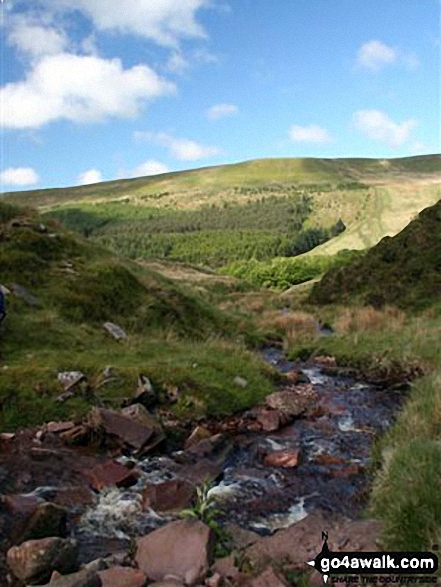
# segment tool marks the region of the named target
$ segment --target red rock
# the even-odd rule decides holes
[[[144,587],[148,578],[146,576],[142,571],[128,567],[115,566],[103,571],[97,572],[102,582],[102,587]]]
[[[91,469],[83,471],[83,475],[88,481],[91,487],[97,491],[100,491],[106,487],[110,486],[125,487],[129,487],[135,484],[140,476],[135,469],[130,469],[120,463],[113,461],[108,461],[103,464],[98,465]]]
[[[272,567],[268,567],[262,574],[255,578],[249,583],[249,587],[289,587],[289,585],[285,579],[278,573],[276,573]]]
[[[266,397],[265,403],[268,407],[274,410],[277,410],[290,417],[298,416],[311,407],[315,398],[315,394],[311,385],[297,385],[284,391],[276,392]]]
[[[187,449],[199,443],[200,441],[210,437],[211,435],[209,430],[202,426],[196,426],[196,427],[185,442],[184,448]]]
[[[120,441],[138,450],[142,448],[152,436],[154,432],[153,426],[141,423],[133,418],[127,416],[114,411],[102,408],[98,408],[93,410],[89,415],[89,425],[96,430],[102,430],[107,434],[117,437]]]
[[[279,412],[275,410],[261,410],[257,416],[257,421],[261,426],[263,431],[268,432],[272,432],[278,430],[281,424]]]
[[[219,573],[215,573],[212,577],[206,579],[204,584],[208,587],[220,587],[220,586],[222,582],[222,577]]]
[[[226,578],[234,582],[238,577],[240,573],[239,569],[235,563],[235,559],[233,555],[229,555],[229,556],[216,560],[211,569],[213,572],[217,573]]]
[[[64,487],[60,489],[53,499],[53,502],[59,505],[69,508],[77,506],[84,506],[89,505],[95,500],[95,495],[89,488],[82,486],[74,486],[70,487]]]
[[[245,556],[254,567],[261,567],[267,564],[291,563],[295,569],[303,571],[309,569],[305,562],[312,559],[322,550],[322,531],[325,527],[329,535],[329,547],[331,551],[349,551],[374,552],[378,550],[377,541],[381,532],[381,524],[374,520],[353,521],[339,517],[331,518],[322,516],[318,514],[310,514],[305,518],[286,529],[278,531],[274,535],[262,538],[245,551]]]
[[[213,538],[212,531],[202,522],[195,520],[183,520],[170,523],[144,537],[138,539],[135,560],[139,567],[151,581],[162,581],[167,575],[171,575],[182,580],[187,585],[194,585],[205,578],[209,568],[209,560],[211,556],[213,547]]]
[[[292,450],[290,451],[277,451],[273,453],[268,454],[264,459],[264,466],[276,467],[291,468],[298,466],[300,450]]]
[[[143,504],[144,508],[151,507],[154,511],[159,512],[179,511],[189,506],[195,497],[196,493],[195,487],[187,481],[177,479],[149,486],[143,491]]]
[[[38,540],[32,540],[25,542],[19,546],[12,547],[7,553],[7,563],[15,576],[25,583],[37,584],[49,581],[53,571],[56,570],[62,573],[69,573],[76,570],[77,562],[77,546],[75,541],[52,537]]]

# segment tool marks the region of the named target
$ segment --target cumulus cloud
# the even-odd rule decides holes
[[[163,46],[178,46],[180,40],[187,38],[204,38],[206,34],[202,26],[196,19],[196,13],[201,9],[210,5],[210,0],[156,0],[124,0],[123,5],[119,1],[110,0],[36,0],[37,4],[53,12],[67,12],[75,10],[79,10],[90,19],[98,31],[116,31],[122,33],[135,34],[149,39]]]
[[[295,125],[290,128],[289,135],[291,139],[297,142],[306,142],[319,144],[323,144],[331,141],[332,138],[328,130],[324,128],[316,125],[303,126]]]
[[[28,167],[22,167],[12,168],[13,167],[3,170],[0,174],[0,181],[2,185],[15,186],[28,186],[37,184],[39,181],[39,177],[37,173],[34,168]]]
[[[373,40],[362,45],[358,51],[357,60],[358,65],[372,71],[377,71],[384,67],[393,63],[398,59],[398,53],[396,49],[383,43],[383,42],[377,40]]]
[[[90,169],[78,175],[77,182],[80,185],[85,185],[97,183],[102,182],[103,178],[102,174],[99,170],[95,169]]]
[[[217,120],[221,118],[228,117],[234,115],[238,113],[238,108],[235,104],[229,103],[222,103],[211,106],[213,107],[208,108],[205,112],[206,117],[210,120]]]
[[[386,113],[376,110],[361,110],[353,114],[353,121],[355,128],[362,132],[371,139],[384,143],[392,148],[396,148],[407,142],[411,137],[411,133],[417,123],[414,119],[407,119],[401,123],[397,123],[390,119]]]
[[[147,140],[169,149],[171,154],[177,159],[192,161],[215,156],[221,153],[221,150],[217,147],[204,145],[192,140],[184,138],[178,138],[166,133],[156,133],[137,131],[133,135],[135,140]]]
[[[137,166],[132,172],[132,176],[137,177],[155,175],[157,175],[169,172],[170,170],[166,165],[159,161],[150,159]]]
[[[68,47],[68,39],[64,31],[40,23],[36,23],[27,17],[21,14],[11,17],[7,38],[9,44],[17,48],[19,52],[32,59],[41,57],[45,55],[54,55],[62,52]]]
[[[32,67],[25,80],[6,84],[0,91],[0,99],[4,107],[3,124],[4,128],[38,128],[52,121],[63,119],[79,122],[99,121],[108,117],[132,117],[137,115],[145,101],[175,92],[175,85],[160,77],[147,65],[137,65],[125,70],[119,59],[105,59],[95,56],[84,56],[62,53],[57,55],[45,56]]]

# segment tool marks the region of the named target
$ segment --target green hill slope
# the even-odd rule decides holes
[[[0,284],[10,292],[6,295],[7,316],[0,329],[0,431],[57,418],[76,417],[94,405],[120,406],[122,400],[134,393],[138,376],[141,372],[152,379],[160,396],[164,398],[168,388],[179,388],[181,396],[175,409],[207,412],[211,414],[228,413],[252,404],[271,390],[267,368],[237,341],[247,335],[234,318],[219,311],[205,298],[147,268],[125,261],[65,230],[53,221],[44,221],[33,212],[0,202]],[[63,390],[57,378],[61,371],[82,371],[89,382],[64,403],[56,400]],[[116,341],[102,326],[107,320],[126,330],[127,338]],[[238,375],[245,377],[249,383],[245,391],[236,389],[233,378]],[[105,385],[104,368],[110,365],[115,377]]]
[[[164,258],[216,267],[240,260],[254,259],[267,260],[275,257],[295,255],[313,249],[308,255],[332,255],[343,249],[362,249],[372,246],[385,236],[397,234],[423,209],[441,199],[441,155],[396,159],[271,159],[165,174],[153,177],[120,180],[87,186],[4,194],[6,201],[35,206],[54,215],[72,228],[78,229],[106,246],[130,256],[147,259]],[[303,231],[315,231],[313,238],[307,239],[307,246],[297,246],[296,236],[287,224],[292,210],[305,199],[308,203],[308,211],[301,219]],[[334,239],[328,232],[341,221],[347,229]]]
[[[362,257],[356,259],[347,266],[329,271],[313,288],[310,297],[312,303],[342,303],[355,300],[376,306],[391,304],[403,307],[421,308],[441,301],[441,200],[437,204],[422,211],[407,227],[394,237],[386,237]]]

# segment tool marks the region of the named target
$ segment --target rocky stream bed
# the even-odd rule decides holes
[[[61,537],[76,540],[75,562],[63,568],[62,574],[78,570],[78,565],[87,565],[91,574],[99,570],[103,587],[144,586],[147,577],[159,579],[141,564],[140,545],[133,541],[162,527],[179,528],[180,511],[194,503],[196,487],[209,480],[221,527],[228,533],[234,555],[190,579],[175,574],[176,584],[204,584],[202,578],[208,573],[207,585],[260,585],[232,568],[239,558],[257,571],[267,560],[288,560],[294,569],[301,569],[310,554],[319,548],[322,530],[332,530],[335,549],[342,544],[373,549],[380,530],[377,522],[359,520],[370,491],[369,472],[373,443],[393,422],[404,398],[402,391],[342,375],[330,358],[308,363],[289,362],[280,350],[270,347],[263,352],[266,360],[286,375],[286,383],[263,404],[244,414],[223,420],[195,423],[181,448],[168,444],[162,429],[141,404],[135,403],[119,413],[100,407],[83,423],[51,423],[39,429],[1,435],[0,456],[0,585],[48,584],[55,563],[33,574],[21,573],[14,564],[26,566],[26,554],[15,552],[7,557],[14,574],[6,565],[6,551],[12,546],[47,537]],[[50,585],[88,587],[89,582],[63,583],[54,575]],[[264,585],[284,585],[282,577],[264,579]],[[118,569],[138,574],[138,578],[121,579]],[[161,420],[164,431],[174,423],[163,416]]]

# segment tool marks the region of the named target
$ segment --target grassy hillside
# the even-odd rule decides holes
[[[7,317],[0,329],[0,429],[4,430],[57,418],[76,417],[95,405],[119,406],[122,400],[135,392],[138,374],[142,373],[151,378],[160,396],[165,400],[167,389],[178,387],[181,397],[173,410],[217,414],[233,412],[257,401],[272,389],[272,384],[266,366],[246,349],[244,342],[250,335],[246,324],[214,307],[208,298],[165,278],[151,269],[128,262],[65,231],[52,221],[44,222],[33,212],[0,202],[0,275],[1,282],[10,292],[7,296]],[[56,401],[63,389],[57,379],[59,371],[83,371],[87,377],[88,386],[80,386],[73,397],[64,403]],[[115,341],[103,328],[104,321],[112,321],[126,330],[127,339]],[[249,382],[245,390],[235,387],[234,378],[239,374]],[[106,366],[111,366],[114,378],[106,384],[103,373]]]
[[[66,189],[32,191],[5,195],[6,201],[33,205],[100,244],[132,258],[167,260],[190,263],[215,268],[228,266],[234,263],[249,263],[253,266],[245,267],[245,273],[255,272],[255,261],[264,262],[261,272],[267,273],[267,263],[280,257],[333,255],[342,250],[360,250],[374,245],[386,235],[392,236],[401,230],[424,208],[440,199],[441,156],[434,155],[391,160],[353,159],[270,159],[168,174],[153,177],[122,180]]]
[[[362,257],[356,259],[343,268],[331,269],[313,289],[310,298],[313,303],[343,303],[353,300],[376,306],[391,304],[402,307],[421,308],[441,300],[441,201],[425,210],[395,237],[385,237]]]

